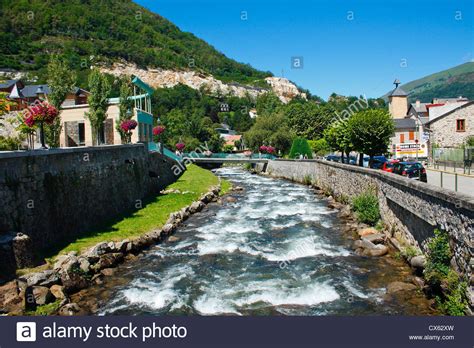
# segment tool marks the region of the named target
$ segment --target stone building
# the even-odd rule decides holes
[[[394,83],[396,88],[388,95],[389,103],[389,111],[394,120],[395,132],[391,140],[390,151],[394,158],[424,158],[428,157],[428,151],[427,138],[425,135],[424,124],[428,121],[428,117],[422,111],[427,109],[423,107],[418,103],[412,104],[408,108],[408,94],[399,86],[400,82],[397,78]]]
[[[446,105],[442,108],[437,108],[436,113],[430,114],[430,119],[426,125],[430,133],[430,144],[433,145],[435,144],[444,148],[459,148],[465,143],[468,137],[474,136],[474,101],[464,102],[454,103],[450,105]]]
[[[60,147],[92,146],[92,131],[89,120],[85,119],[85,115],[89,110],[89,104],[82,104],[80,105],[64,105],[61,114],[62,127],[60,141]],[[151,104],[151,97],[153,89],[136,77],[132,81],[134,88],[134,94],[131,98],[134,102],[133,110],[130,110],[133,120],[137,121],[138,126],[132,133],[131,143],[143,142],[147,143],[152,141],[152,134],[153,120]],[[119,98],[110,98],[107,113],[107,118],[102,129],[99,134],[99,139],[100,143],[109,145],[122,143],[120,135],[116,128],[119,117]]]

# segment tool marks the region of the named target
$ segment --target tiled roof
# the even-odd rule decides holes
[[[426,105],[429,103],[421,103],[418,105],[415,103],[411,103],[411,107],[418,113],[423,113],[427,112],[427,110]]]
[[[13,85],[19,81],[20,80],[7,80],[7,81],[0,83],[0,88],[3,89],[11,87]]]
[[[24,97],[29,98],[36,97],[37,95],[38,88],[42,87],[44,95],[45,94],[49,94],[50,93],[50,89],[48,85],[44,84],[42,85],[26,85],[21,91]]]
[[[402,118],[400,119],[394,119],[395,128],[398,129],[415,129],[416,127],[416,123],[414,119],[408,118]]]
[[[401,87],[397,87],[388,95],[391,96],[406,96],[408,95]]]

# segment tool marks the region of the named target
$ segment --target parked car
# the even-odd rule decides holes
[[[381,169],[382,165],[387,162],[387,158],[384,156],[374,156],[372,163],[371,168],[377,169]]]
[[[420,162],[399,162],[394,164],[393,173],[404,176],[411,179],[418,180],[423,182],[427,182],[426,170]]]
[[[382,171],[389,172],[393,172],[394,165],[401,161],[394,159],[390,160],[389,160],[383,163],[382,167],[380,168]]]
[[[327,157],[326,155],[326,160],[331,161],[337,162],[341,162],[341,157],[337,155],[328,155]]]

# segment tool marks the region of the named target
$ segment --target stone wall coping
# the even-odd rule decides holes
[[[420,195],[429,195],[454,205],[459,205],[463,208],[472,212],[474,212],[474,197],[447,189],[438,187],[432,184],[420,182],[416,180],[409,179],[402,176],[389,173],[376,169],[362,167],[324,160],[314,159],[293,160],[289,159],[275,159],[275,161],[284,161],[296,163],[305,162],[314,162],[349,171],[371,176],[392,184],[399,186],[403,186],[415,191],[419,192]]]
[[[85,153],[105,151],[112,150],[117,150],[130,148],[143,147],[145,150],[145,144],[141,143],[135,144],[108,145],[96,146],[84,146],[78,147],[60,148],[50,149],[44,150],[40,149],[28,151],[0,151],[0,160],[5,159],[17,158],[39,156],[44,156],[65,154],[72,153]]]

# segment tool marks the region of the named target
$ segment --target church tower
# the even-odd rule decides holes
[[[394,82],[396,88],[390,93],[388,97],[389,103],[389,111],[393,118],[405,118],[407,114],[408,110],[408,97],[407,99],[408,94],[399,86],[400,82],[397,78]]]

